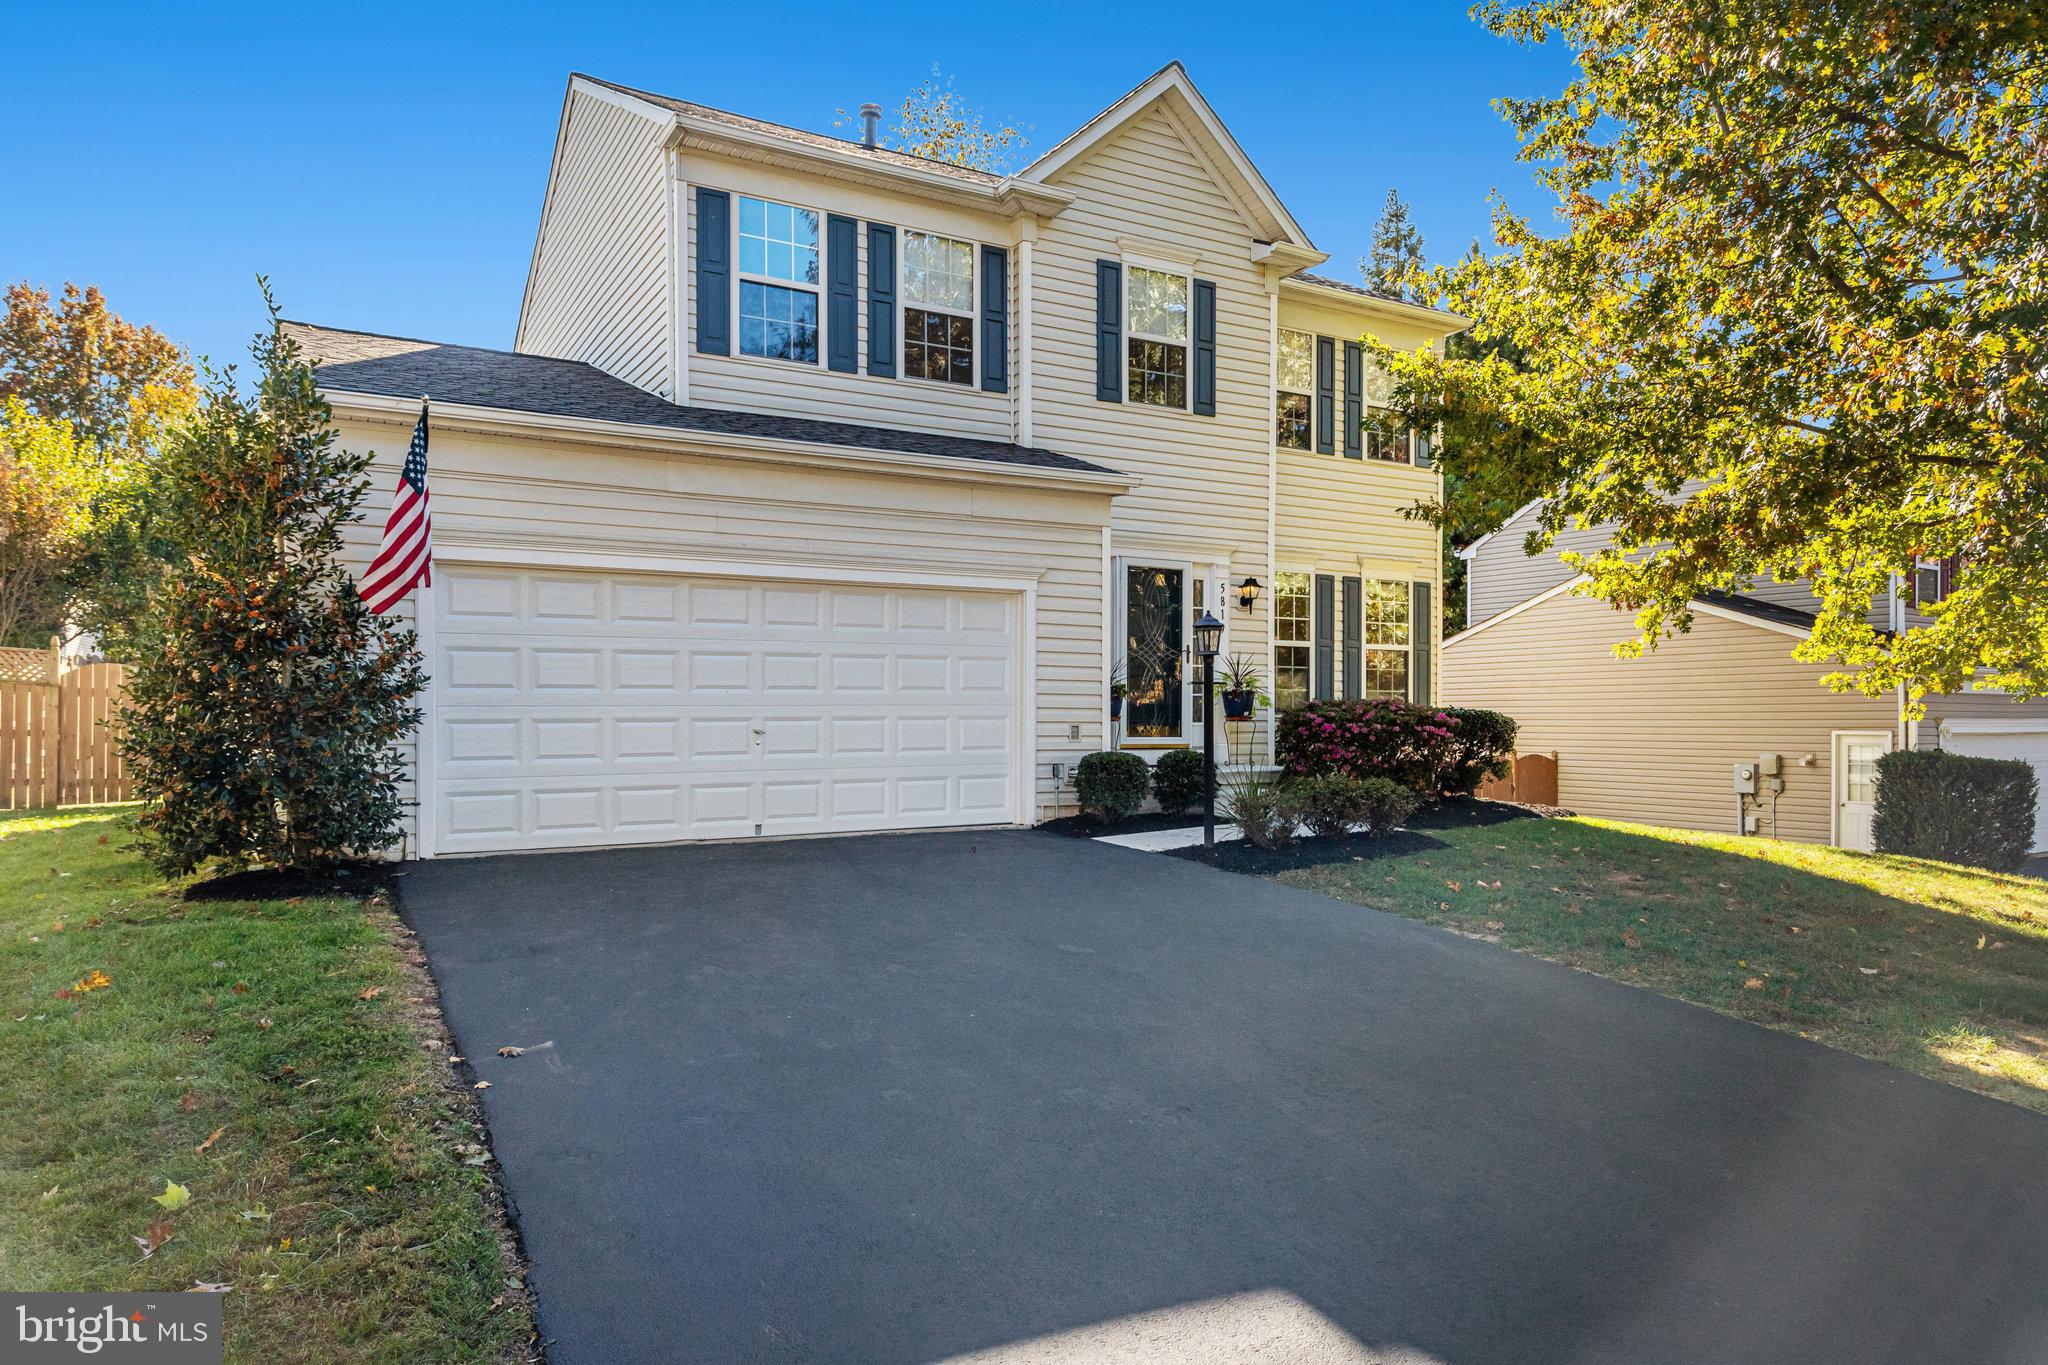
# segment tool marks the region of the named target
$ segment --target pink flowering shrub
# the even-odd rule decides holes
[[[1498,712],[1424,706],[1389,698],[1310,703],[1278,715],[1277,758],[1285,777],[1386,777],[1431,798],[1446,793],[1470,795],[1485,776],[1504,774],[1513,755],[1516,723]]]

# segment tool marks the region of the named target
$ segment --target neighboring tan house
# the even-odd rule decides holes
[[[1819,683],[1830,667],[1796,662],[1790,653],[1810,631],[1818,603],[1803,582],[1761,584],[1745,594],[1710,594],[1693,601],[1694,627],[1634,659],[1616,659],[1612,646],[1635,633],[1630,616],[1572,590],[1582,579],[1557,557],[1564,551],[1590,553],[1608,543],[1605,527],[1566,531],[1539,556],[1523,552],[1539,506],[1533,503],[1459,553],[1467,562],[1467,629],[1444,643],[1440,701],[1503,710],[1520,721],[1519,751],[1558,754],[1559,802],[1581,814],[1670,826],[1765,835],[1870,850],[1877,757],[1898,747],[2031,760],[2048,792],[2048,701],[2016,702],[1993,690],[1925,698],[1923,719],[1908,719],[1903,697],[1831,692]],[[1923,619],[1916,608],[1946,593],[1948,568],[1930,561],[1873,607],[1872,624],[1895,631]],[[1760,763],[1752,796],[1739,793],[1735,765]],[[2048,805],[2037,811],[2035,848],[2048,851]]]
[[[1258,659],[1282,702],[1367,692],[1432,698],[1440,582],[1438,534],[1401,511],[1438,491],[1426,443],[1365,431],[1371,383],[1354,340],[1368,331],[1401,346],[1439,345],[1463,320],[1304,272],[1325,260],[1176,63],[1162,70],[1019,172],[1001,176],[784,127],[578,75],[570,79],[513,351],[491,351],[294,323],[347,447],[376,449],[378,496],[390,487],[423,394],[430,397],[434,586],[409,600],[432,680],[411,761],[417,800],[415,855],[1030,822],[1073,808],[1072,765],[1112,743],[1151,754],[1201,742],[1188,626],[1206,608],[1228,624],[1224,650]],[[1130,688],[1120,728],[1108,720],[1108,689],[1119,666]],[[1233,748],[1269,753],[1270,714]],[[373,514],[353,552],[367,561],[380,517]]]

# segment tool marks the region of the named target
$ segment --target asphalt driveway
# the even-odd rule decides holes
[[[1038,833],[1006,831],[458,860],[418,865],[400,883],[463,1050],[490,1087],[483,1098],[527,1248],[551,1361],[1046,1361],[2012,1362],[2048,1360],[2048,1120],[2017,1108],[1432,928],[1178,860]]]

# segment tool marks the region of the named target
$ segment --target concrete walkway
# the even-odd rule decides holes
[[[1200,1361],[1601,1362],[2011,1362],[2048,1360],[2048,1120],[2020,1109],[1416,923],[1179,860],[1051,834],[1007,831],[442,861],[416,866],[401,882],[464,1053],[472,1059],[527,1248],[551,1361]],[[507,1060],[498,1047],[553,1045]]]

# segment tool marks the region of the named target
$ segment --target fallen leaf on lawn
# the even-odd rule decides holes
[[[1624,944],[1631,949],[1640,949],[1642,945],[1639,936],[1631,929],[1622,931],[1621,938]]]
[[[489,1164],[490,1156],[481,1153],[465,1158],[463,1165],[481,1167]]]
[[[200,1281],[195,1281],[190,1292],[214,1293],[219,1294],[231,1291],[233,1286],[228,1283]]]
[[[320,1078],[314,1077],[298,1083],[294,1088],[303,1089],[318,1084]]]
[[[97,839],[97,844],[104,845],[109,842],[109,836],[105,834],[101,834]]]
[[[131,1238],[143,1251],[141,1259],[147,1260],[163,1245],[171,1239],[173,1232],[171,1225],[163,1221],[153,1221],[147,1227],[144,1235]]]
[[[1462,891],[1462,885],[1457,881],[1447,880],[1445,884],[1450,889],[1455,892]]]
[[[192,1196],[187,1188],[179,1184],[167,1180],[164,1192],[156,1196],[152,1196],[153,1200],[168,1210],[175,1211],[189,1204]]]
[[[474,1084],[473,1089],[480,1090],[490,1088],[491,1083],[486,1080],[480,1080]]]
[[[1759,978],[1752,977],[1745,980],[1743,988],[1747,990],[1757,990],[1762,989],[1764,982]]]
[[[223,960],[213,960],[212,967],[216,970],[220,970],[225,968],[228,964]]]
[[[236,994],[246,993],[248,986],[243,981],[236,981],[231,988],[232,992]]]
[[[181,1096],[178,1102],[180,1110],[187,1113],[195,1112],[199,1106],[200,1102],[196,1094],[188,1091]]]
[[[1501,932],[1505,927],[1503,922],[1495,920],[1485,921],[1485,928],[1491,932]]]
[[[59,1192],[60,1186],[52,1186],[51,1188],[43,1192],[40,1197],[44,1201],[49,1201],[55,1199]]]
[[[1986,935],[1980,935],[1977,940],[1975,945],[1978,950],[1982,950],[1986,947],[1987,939]]]
[[[262,1030],[270,1030],[273,1026],[272,1021],[266,1017],[258,1019],[258,1027]]]
[[[1993,951],[2002,950],[2008,946],[2006,942],[2002,941],[1994,941],[1990,946]]]
[[[451,1065],[463,1063],[466,1059],[462,1056],[456,1055],[450,1055],[447,1059]]]
[[[1577,903],[1569,903],[1564,908],[1565,913],[1573,915],[1579,915],[1583,912],[1581,905]]]
[[[258,1221],[269,1222],[272,1216],[269,1211],[259,1208],[257,1209],[248,1209],[240,1211],[238,1216],[245,1221]]]
[[[285,1236],[279,1239],[278,1248],[281,1251],[289,1251],[293,1243],[293,1238],[289,1236]]]
[[[374,986],[366,989],[358,993],[358,998],[364,1000],[370,1000],[374,999],[383,993],[383,988]]]
[[[506,1046],[497,1049],[497,1055],[508,1058],[520,1056],[525,1052],[526,1048],[515,1046]]]
[[[55,993],[55,998],[62,1000],[67,1000],[71,999],[73,995],[73,991],[68,988],[59,988]]]
[[[440,1039],[422,1039],[422,1047],[429,1050],[439,1050],[443,1045]]]
[[[1857,970],[1862,974],[1869,976],[1874,976],[1878,974],[1879,969],[1864,967],[1859,967]]]
[[[205,1154],[218,1140],[226,1132],[226,1127],[222,1126],[217,1128],[203,1141],[194,1148],[196,1154]]]

